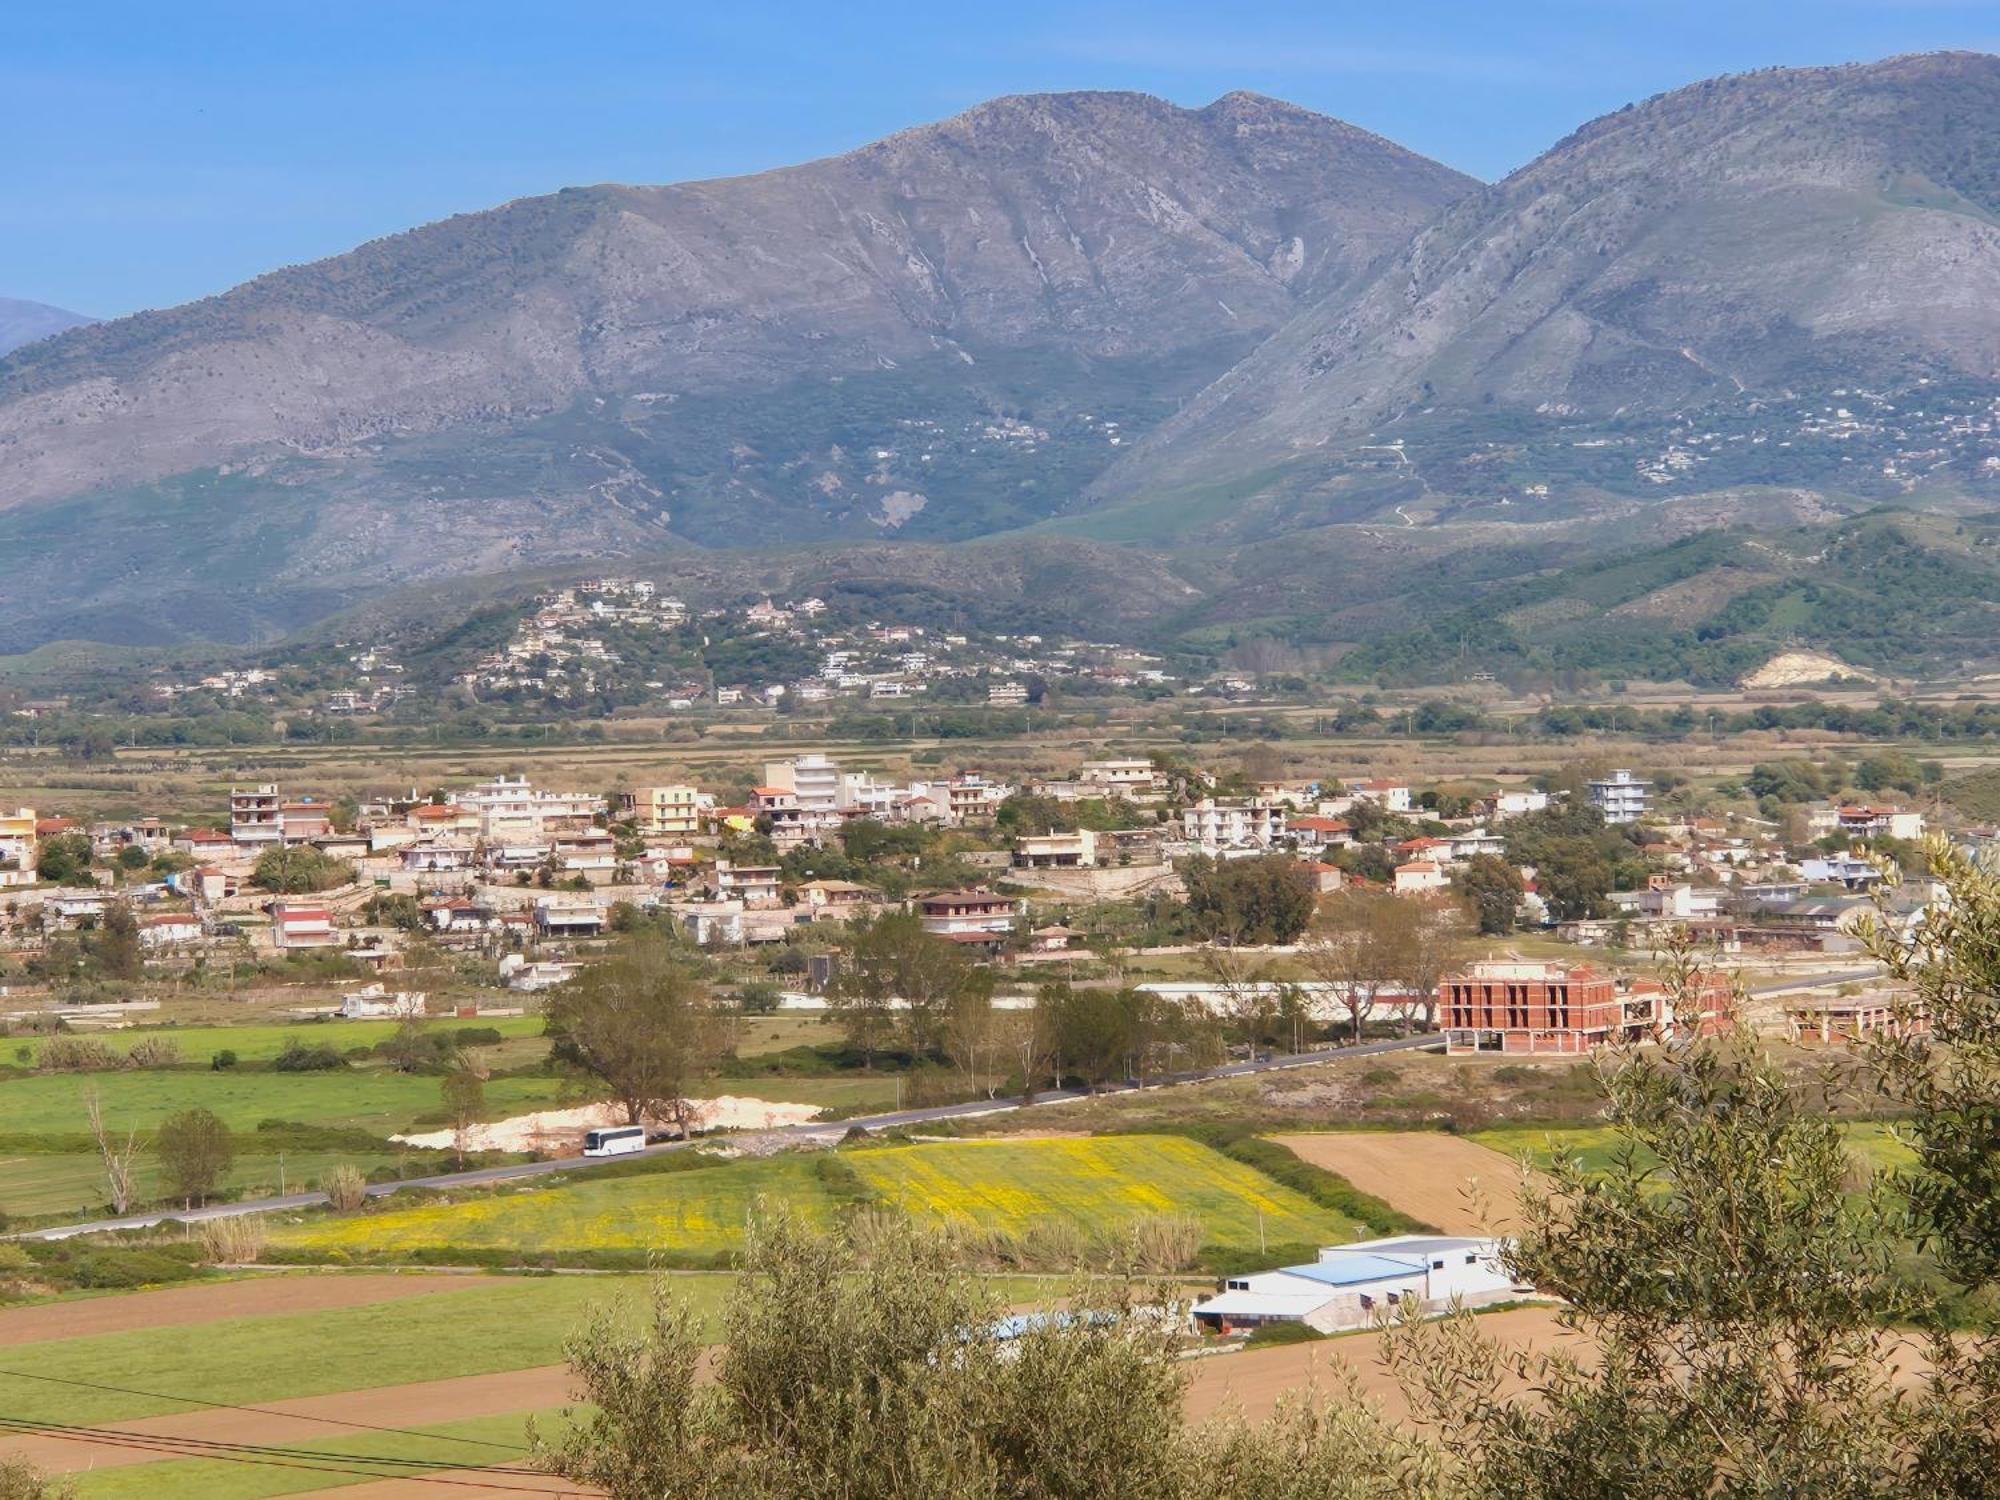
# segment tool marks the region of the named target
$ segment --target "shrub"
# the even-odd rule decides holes
[[[1205,1236],[1199,1220],[1188,1214],[1159,1213],[1141,1217],[1127,1226],[1123,1247],[1130,1270],[1141,1274],[1168,1275],[1188,1270],[1200,1256]]]
[[[1326,1335],[1302,1322],[1266,1323],[1254,1330],[1247,1341],[1247,1347],[1261,1347],[1291,1345],[1323,1340]]]
[[[1494,1082],[1504,1085],[1515,1086],[1530,1084],[1537,1082],[1540,1076],[1536,1069],[1513,1064],[1497,1067],[1491,1075]]]
[[[211,1069],[218,1072],[231,1070],[237,1067],[239,1059],[237,1053],[232,1049],[225,1048],[216,1052],[211,1058]]]
[[[145,1248],[104,1248],[90,1251],[77,1257],[70,1276],[79,1288],[105,1290],[120,1290],[185,1280],[198,1274],[197,1268],[185,1260],[159,1249]]]
[[[167,1037],[148,1037],[135,1042],[128,1052],[127,1061],[129,1066],[140,1069],[158,1069],[176,1067],[181,1061],[181,1053],[177,1041]]]
[[[499,1029],[492,1027],[469,1026],[457,1028],[452,1034],[452,1042],[459,1047],[499,1045],[505,1038]]]
[[[295,1037],[287,1037],[272,1064],[274,1070],[280,1072],[311,1072],[340,1070],[348,1065],[337,1050],[324,1044],[307,1045]]]
[[[263,1218],[253,1215],[238,1215],[205,1221],[200,1228],[200,1239],[207,1259],[218,1264],[254,1264],[261,1258],[267,1243],[268,1231]]]
[[[341,1164],[328,1173],[321,1186],[335,1212],[352,1213],[357,1211],[365,1204],[367,1180],[360,1169],[350,1164]]]
[[[44,1072],[84,1072],[107,1071],[120,1067],[125,1060],[101,1040],[58,1035],[45,1042],[39,1054],[38,1065]]]

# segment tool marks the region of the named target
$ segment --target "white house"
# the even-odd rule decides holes
[[[426,1012],[426,996],[424,992],[389,991],[379,982],[351,992],[342,998],[339,1014],[344,1018],[407,1018],[422,1017]]]
[[[1549,794],[1545,791],[1518,789],[1498,791],[1492,798],[1492,816],[1496,821],[1546,810],[1550,802]]]
[[[1411,1308],[1425,1314],[1447,1311],[1454,1303],[1471,1306],[1505,1300],[1518,1290],[1500,1262],[1501,1242],[1490,1238],[1405,1235],[1322,1249],[1315,1262],[1229,1277],[1220,1293],[1195,1305],[1191,1313],[1199,1323],[1222,1332],[1248,1331],[1268,1324],[1295,1322],[1325,1332],[1369,1326],[1379,1313]]]
[[[1353,783],[1350,788],[1351,795],[1355,798],[1376,803],[1389,813],[1409,813],[1413,805],[1411,790],[1407,784],[1387,779],[1365,779]]]
[[[1183,837],[1208,854],[1228,849],[1269,848],[1287,836],[1287,810],[1284,805],[1255,798],[1204,799],[1182,810]]]
[[[142,917],[138,922],[140,942],[147,948],[164,948],[200,941],[203,935],[201,920],[192,913],[166,913]]]
[[[1416,859],[1397,865],[1394,872],[1393,892],[1397,895],[1422,895],[1444,889],[1450,884],[1450,878],[1441,865],[1434,859]]]

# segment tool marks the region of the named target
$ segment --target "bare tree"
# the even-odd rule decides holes
[[[462,1055],[451,1072],[444,1076],[440,1085],[442,1105],[452,1127],[453,1147],[456,1165],[463,1170],[472,1131],[485,1112],[484,1076]]]
[[[1311,977],[1325,988],[1332,1003],[1345,1010],[1356,1042],[1361,1042],[1366,1024],[1376,1009],[1380,992],[1391,979],[1393,935],[1399,917],[1391,909],[1399,899],[1388,895],[1349,891],[1338,894],[1325,908],[1301,951],[1301,959]]]
[[[1415,1005],[1425,1032],[1435,1028],[1437,995],[1442,978],[1456,966],[1466,935],[1465,915],[1449,902],[1399,899],[1395,903],[1404,912],[1398,937],[1389,950],[1391,976],[1410,994],[1403,1011],[1407,1033],[1411,1003]]]
[[[122,1215],[130,1211],[136,1199],[136,1176],[134,1164],[140,1149],[136,1129],[129,1131],[122,1147],[104,1124],[100,1096],[94,1088],[85,1093],[84,1100],[88,1121],[104,1167],[110,1203],[115,1214]]]

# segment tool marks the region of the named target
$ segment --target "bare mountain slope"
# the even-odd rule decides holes
[[[1700,83],[1594,121],[1497,186],[1462,200],[1421,232],[1360,291],[1309,307],[1103,478],[1105,497],[1232,482],[1267,488],[1310,481],[1325,455],[1369,432],[1470,412],[1625,418],[1701,404],[1855,383],[1906,386],[1924,377],[2000,378],[2000,58],[1940,53],[1843,68],[1776,70]]]
[[[1110,359],[1200,351],[1215,368],[1291,314],[1300,296],[1327,296],[1471,185],[1468,179],[1347,125],[1253,95],[1231,95],[1197,111],[1133,93],[1008,97],[837,158],[749,177],[675,186],[579,188],[433,224],[326,261],[273,273],[213,299],[82,329],[0,363],[0,509],[232,463],[306,453],[342,467],[354,445],[416,434],[502,430],[586,403],[761,389],[938,356],[975,361],[986,347]],[[403,481],[377,475],[376,494]]]

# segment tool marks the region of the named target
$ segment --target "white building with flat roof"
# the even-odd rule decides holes
[[[1320,1332],[1368,1327],[1380,1313],[1427,1315],[1446,1312],[1455,1304],[1469,1307],[1509,1299],[1517,1290],[1502,1261],[1502,1242],[1493,1238],[1405,1235],[1322,1249],[1314,1262],[1228,1277],[1221,1292],[1193,1306],[1192,1315],[1202,1325],[1223,1333],[1246,1332],[1274,1323],[1301,1323]]]

